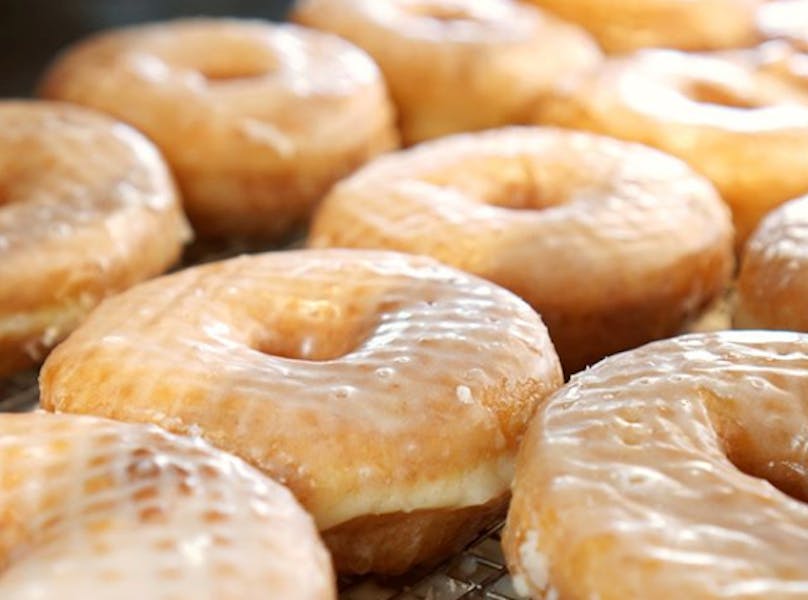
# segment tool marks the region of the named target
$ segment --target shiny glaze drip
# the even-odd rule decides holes
[[[808,547],[808,507],[801,500],[808,498],[806,439],[808,416],[808,337],[800,334],[750,331],[690,335],[659,342],[611,358],[576,376],[548,401],[532,423],[519,457],[504,546],[517,580],[537,597],[621,599],[644,598],[804,598],[808,593],[808,571],[804,560]]]
[[[18,600],[39,600],[47,598],[172,599],[230,600],[273,597],[323,600],[336,597],[330,562],[311,521],[287,491],[238,460],[197,440],[174,437],[154,427],[124,424],[97,418],[38,413],[0,416],[0,518],[3,524],[0,536],[0,597]]]

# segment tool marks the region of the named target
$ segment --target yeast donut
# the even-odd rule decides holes
[[[337,598],[330,560],[311,520],[288,491],[240,461],[197,440],[176,437],[150,426],[126,424],[90,417],[37,413],[0,415],[0,515],[3,525],[0,541],[0,597],[18,600],[85,598],[124,600],[195,598],[211,600],[256,600],[268,597],[325,600]]]
[[[611,53],[620,53],[646,47],[678,48],[684,50],[706,50],[746,46],[754,43],[759,39],[757,28],[757,10],[765,0],[639,0],[528,0],[535,5],[554,12],[565,19],[583,26],[595,36],[604,49]]]
[[[90,310],[106,296],[163,271],[177,259],[189,234],[169,173],[156,149],[135,131],[104,116],[62,104],[28,101],[1,101],[0,106],[0,376],[37,363],[53,345],[67,335]]]
[[[745,240],[765,213],[785,201],[808,192],[808,93],[762,70],[757,71],[735,61],[723,58],[656,50],[649,50],[626,57],[612,59],[600,70],[585,77],[574,77],[536,107],[535,122],[588,130],[653,146],[683,159],[713,182],[732,209],[739,246]]]
[[[337,33],[367,50],[380,65],[399,110],[404,141],[412,143],[456,132],[484,129],[526,121],[532,106],[557,80],[573,71],[592,67],[600,62],[600,53],[594,41],[583,31],[529,6],[510,0],[299,0],[292,17],[306,25]]]
[[[773,332],[725,332],[714,334],[697,334],[660,342],[608,359],[574,379],[548,401],[532,423],[519,456],[503,546],[517,588],[535,598],[672,599],[689,598],[797,599],[808,596],[808,523],[805,432],[808,407],[808,335]]]
[[[52,355],[41,370],[41,405],[50,410],[97,414],[129,421],[151,422],[178,433],[195,432],[217,446],[239,456],[290,487],[302,504],[314,515],[340,571],[402,572],[417,563],[434,560],[455,550],[504,510],[513,458],[525,424],[538,404],[562,382],[558,360],[541,321],[528,306],[506,291],[429,259],[389,253],[328,250],[283,252],[244,257],[194,268],[147,283],[108,301]]]
[[[206,236],[241,236],[280,240],[305,221],[314,204],[332,183],[372,156],[395,146],[396,140],[392,111],[379,70],[362,51],[335,37],[289,25],[274,25],[257,21],[193,19],[123,29],[97,35],[67,50],[51,67],[41,84],[40,95],[94,107],[132,124],[153,139],[167,157],[182,191],[186,210],[197,232]]]
[[[726,210],[710,185],[677,160],[647,148],[588,134],[541,128],[513,128],[441,139],[376,161],[334,187],[314,219],[308,243],[312,248],[329,246],[385,248],[427,255],[500,284],[526,299],[542,316],[567,373],[571,373],[607,355],[678,331],[722,290],[731,271],[731,227]]]
[[[787,203],[770,213],[762,222],[746,246],[737,283],[737,303],[734,324],[742,328],[781,329],[800,331],[808,331],[808,317],[805,310],[805,299],[808,294],[808,221],[808,196]]]

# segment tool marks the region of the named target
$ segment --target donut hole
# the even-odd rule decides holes
[[[801,502],[808,502],[808,465],[805,460],[808,455],[808,437],[800,428],[801,419],[791,415],[776,415],[777,408],[773,405],[770,414],[775,417],[765,424],[745,422],[742,413],[733,399],[721,398],[703,389],[702,396],[708,409],[722,450],[730,462],[740,471],[752,477],[765,480],[783,493]]]
[[[377,325],[376,313],[358,302],[305,299],[292,302],[276,313],[276,317],[263,324],[252,338],[250,345],[253,349],[267,355],[290,359],[312,361],[326,361],[339,359],[357,349],[370,335]]]
[[[278,70],[280,65],[274,51],[261,39],[250,36],[238,36],[232,33],[222,32],[213,35],[207,32],[185,31],[181,43],[167,42],[153,46],[152,50],[158,58],[178,68],[195,72],[211,83],[220,83],[265,77]]]
[[[416,16],[428,18],[437,21],[448,23],[464,21],[476,21],[475,16],[465,7],[457,5],[450,5],[442,3],[422,2],[409,7],[409,11]]]
[[[737,90],[716,82],[708,81],[693,81],[687,86],[686,93],[691,100],[701,103],[717,105],[731,108],[748,109],[758,108],[762,106],[762,103],[754,101],[753,99]]]
[[[424,178],[431,183],[459,191],[469,198],[488,205],[514,210],[542,210],[564,204],[574,195],[570,185],[576,178],[566,179],[569,174],[557,165],[547,168],[543,168],[527,157],[485,157],[478,159],[471,159],[462,161]]]

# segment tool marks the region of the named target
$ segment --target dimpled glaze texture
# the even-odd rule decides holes
[[[315,203],[331,184],[373,155],[396,146],[393,114],[379,70],[365,53],[336,37],[294,26],[225,19],[188,19],[162,24],[132,27],[95,36],[67,50],[53,65],[41,83],[40,94],[94,107],[127,121],[151,137],[167,157],[182,190],[186,209],[197,232],[209,235],[253,235],[280,239],[305,220]]]
[[[331,250],[287,252],[245,257],[191,269],[134,289],[104,304],[44,365],[40,380],[43,407],[53,410],[94,413],[124,420],[153,422],[175,432],[197,432],[213,444],[238,455],[289,486],[323,529],[359,516],[478,505],[498,497],[509,488],[514,453],[526,423],[538,403],[561,383],[558,361],[542,323],[529,307],[506,291],[428,259],[388,253]]]
[[[240,600],[274,598],[324,600],[336,597],[329,559],[311,521],[287,491],[238,460],[197,440],[174,437],[154,427],[126,424],[95,418],[38,413],[0,416],[0,597],[12,600],[55,600],[83,598],[149,600]]]
[[[808,331],[808,314],[805,309],[808,296],[808,198],[804,197],[785,204],[768,215],[746,245],[737,285],[737,302],[735,326],[747,328],[780,329],[799,331]]]
[[[0,101],[0,376],[40,360],[45,352],[77,325],[81,318],[105,296],[165,270],[176,260],[189,233],[170,176],[155,148],[135,131],[104,116],[63,104],[27,101]]]
[[[584,27],[591,32],[608,52],[619,53],[645,47],[658,47],[679,48],[685,50],[706,50],[750,45],[758,39],[756,28],[756,11],[764,0],[527,0],[535,5],[555,12],[560,16]]]
[[[537,107],[534,122],[587,130],[656,147],[681,158],[714,183],[732,210],[739,248],[765,213],[781,203],[808,191],[808,96],[804,89],[753,65],[718,57],[657,50],[649,50],[625,57],[610,59],[602,69],[585,77],[573,77],[560,86]]]
[[[808,505],[794,498],[808,499],[806,448],[808,444],[808,335],[774,332],[727,332],[691,335],[659,342],[605,360],[594,368],[576,376],[547,402],[532,423],[519,456],[504,545],[508,561],[519,587],[530,589],[535,598],[622,600],[699,598],[792,599],[808,597]]]
[[[647,148],[587,134],[537,128],[512,128],[439,140],[377,160],[334,187],[314,219],[308,243],[312,246],[374,247],[426,254],[502,285],[524,298],[542,315],[568,374],[611,353],[679,332],[684,323],[722,290],[731,270],[731,228],[727,212],[710,185],[677,160]]]
[[[297,3],[292,17],[305,25],[337,33],[368,51],[380,65],[399,110],[404,141],[412,143],[456,132],[482,129],[527,121],[531,107],[557,80],[573,71],[593,67],[600,62],[601,55],[594,41],[582,30],[529,6],[510,0],[302,0]]]

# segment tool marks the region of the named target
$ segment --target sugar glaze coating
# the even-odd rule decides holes
[[[126,424],[99,418],[38,413],[0,415],[0,597],[17,600],[54,600],[68,598],[94,598],[114,600],[175,600],[183,597],[204,600],[257,600],[269,597],[305,600],[330,600],[336,598],[334,578],[329,559],[311,521],[289,492],[240,461],[199,441],[170,435],[153,426]]]
[[[658,342],[611,358],[576,376],[548,401],[532,422],[519,456],[504,544],[506,556],[520,588],[537,598],[580,599],[700,598],[793,599],[808,597],[808,571],[804,559],[808,550],[808,495],[806,426],[808,414],[808,335],[763,331],[695,334]]]

